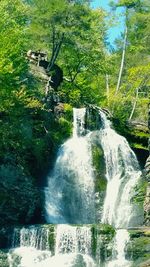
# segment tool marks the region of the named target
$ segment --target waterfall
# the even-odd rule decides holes
[[[57,228],[56,243],[56,247],[55,254],[66,253],[79,253],[89,255],[91,254],[91,231],[90,227],[85,226],[81,227],[73,227],[69,225],[58,225]]]
[[[29,228],[23,228],[19,229],[15,228],[14,231],[12,243],[12,247],[32,247],[41,250],[48,250],[49,248],[48,243],[48,239],[49,231],[47,228],[31,227]]]
[[[48,227],[32,227],[19,229],[15,229],[13,237],[12,248],[9,253],[9,266],[28,267],[54,267],[58,266],[65,267],[131,267],[131,262],[126,259],[126,246],[129,241],[128,227],[139,226],[143,218],[137,206],[132,200],[134,196],[135,187],[138,183],[141,177],[141,173],[138,162],[126,139],[118,134],[111,128],[111,124],[104,113],[100,111],[101,126],[99,131],[93,134],[85,129],[85,124],[86,108],[80,109],[73,109],[73,136],[60,147],[54,167],[48,178],[48,185],[45,191],[45,197],[46,201],[45,206],[47,223],[57,224],[54,228],[51,234]],[[97,200],[95,196],[95,183],[94,170],[92,160],[92,142],[101,146],[104,153],[107,185],[105,198],[103,208],[101,223],[112,225],[117,230],[114,239],[110,239],[106,247],[107,240],[106,235],[101,239],[99,227],[97,227],[96,234],[93,238],[92,226],[88,225],[96,222],[97,215],[96,206]],[[85,224],[83,225],[70,225],[68,224]]]
[[[54,169],[48,179],[48,186],[45,191],[46,203],[46,218],[48,223],[71,223],[82,224],[91,223],[95,222],[95,206],[94,183],[94,176],[92,164],[92,158],[91,145],[90,141],[89,134],[85,135],[85,126],[84,128],[85,120],[84,121],[86,109],[82,108],[83,109],[73,109],[73,116],[74,120],[73,125],[73,137],[64,143],[59,150],[57,159],[55,164]]]
[[[76,266],[85,267],[96,267],[95,263],[91,256],[91,226],[71,226],[66,224],[64,225],[58,225],[54,227],[55,229],[54,239],[50,241],[49,236],[50,233],[48,228],[44,227],[36,227],[17,229],[14,230],[12,245],[13,246],[18,244],[18,247],[14,247],[10,250],[8,258],[9,260],[9,267],[15,267],[13,266],[22,267],[54,267],[58,266],[65,267],[78,267]],[[50,246],[49,242],[54,243],[55,239],[55,246],[54,253],[50,250]],[[44,235],[46,237],[46,241],[42,239]],[[42,244],[42,248],[37,245]],[[41,249],[49,249],[50,251]],[[38,235],[42,234],[42,237]],[[41,239],[41,242],[38,241]]]
[[[135,186],[137,185],[141,176],[141,171],[140,171],[138,162],[134,153],[131,149],[126,139],[118,134],[111,128],[111,124],[107,119],[104,113],[100,112],[100,114],[102,121],[101,140],[101,144],[103,148],[105,158],[106,168],[106,178],[108,182],[106,192],[106,196],[104,204],[102,222],[104,223],[108,223],[115,226],[117,228],[127,228],[130,226],[136,226],[142,223],[142,216],[139,215],[139,221],[137,214],[137,207],[134,208],[134,206],[131,200],[134,195]]]
[[[113,253],[113,259],[108,263],[107,267],[130,267],[131,263],[127,260],[125,258],[125,250],[126,246],[129,241],[130,240],[128,231],[125,229],[119,229],[116,234],[114,242]]]
[[[49,229],[44,227],[38,227],[32,226],[28,228],[18,228],[14,229],[14,232],[12,240],[12,248],[9,253],[8,255],[9,267],[16,267],[14,266],[21,267],[35,267],[39,265],[48,258],[52,257],[51,256],[51,252],[49,250]]]

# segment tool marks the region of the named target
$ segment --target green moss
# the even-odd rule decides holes
[[[91,245],[92,253],[94,257],[96,256],[97,246],[97,231],[96,227],[93,226],[91,229],[92,237],[92,241]]]
[[[101,261],[105,261],[110,255],[111,257],[112,251],[112,246],[110,245],[115,235],[115,231],[113,227],[107,224],[101,224],[97,225],[92,225],[91,229],[92,237],[92,245],[91,243],[92,253],[93,257],[97,257],[96,256],[100,257]]]
[[[132,239],[142,237],[150,237],[150,229],[142,229],[144,230],[140,229],[134,230],[136,229],[132,230],[130,230],[128,231],[130,235],[131,240]]]
[[[132,267],[141,266],[141,263],[143,263],[150,259],[150,229],[148,228],[140,228],[142,229],[137,229],[129,230],[130,237],[130,241],[127,247],[127,250],[128,256],[133,262]],[[144,266],[148,266],[150,265],[146,265]]]
[[[132,199],[133,202],[138,204],[141,205],[139,204],[143,205],[145,199],[147,186],[148,182],[143,179],[141,179],[139,183],[136,185],[134,191],[135,189],[135,194],[133,198]]]
[[[92,148],[92,155],[93,163],[95,174],[95,191],[97,192],[106,191],[107,181],[105,177],[105,167],[104,154],[102,148],[99,146],[93,145]]]
[[[99,234],[107,235],[111,237],[111,238],[115,236],[115,230],[111,225],[107,224],[101,224],[99,229],[98,230]]]
[[[49,228],[50,228],[49,231],[49,239],[48,237],[49,248],[53,255],[54,255],[55,249],[55,226],[54,225],[50,225]]]
[[[140,237],[135,237],[133,238],[128,246],[127,251],[128,251],[128,255],[133,261],[139,259],[137,258],[142,258],[143,260],[143,258],[147,259],[149,255],[150,258],[150,238],[147,236],[138,236]]]

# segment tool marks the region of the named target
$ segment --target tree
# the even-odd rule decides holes
[[[112,58],[115,70],[118,68],[118,62],[121,57],[121,66],[119,70],[119,76],[117,80],[115,76],[116,72],[114,69],[114,73],[110,75],[109,81],[110,93],[110,105],[114,112],[114,116],[120,116],[123,121],[130,120],[138,118],[140,120],[145,121],[147,118],[147,110],[149,86],[149,45],[147,41],[149,37],[149,33],[148,29],[150,14],[150,6],[147,1],[118,1],[117,6],[124,6],[126,10],[126,17],[127,33],[123,36],[117,42],[117,49],[112,54]],[[116,82],[117,84],[116,90],[115,87]],[[122,48],[122,43],[123,44],[123,51]],[[114,98],[114,92],[116,93]]]
[[[89,85],[89,91],[91,81],[100,74],[105,73],[105,38],[106,34],[105,13],[101,10],[92,10],[87,1],[69,1],[63,0],[60,4],[60,0],[54,1],[44,1],[44,6],[42,1],[37,0],[32,3],[33,12],[31,14],[31,26],[30,31],[32,35],[31,38],[31,44],[33,35],[37,41],[36,43],[33,37],[34,43],[34,49],[43,49],[47,51],[50,59],[48,69],[51,70],[55,62],[63,69],[65,85],[65,94],[69,96],[67,92],[71,92],[75,89],[76,92],[80,91],[80,96],[83,95],[82,90],[85,85],[85,78]],[[82,102],[81,98],[86,98],[81,96],[80,101]],[[64,92],[63,87],[61,91]]]

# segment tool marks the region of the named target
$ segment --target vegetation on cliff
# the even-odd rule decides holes
[[[43,194],[40,188],[45,185],[45,178],[53,162],[59,145],[72,134],[72,106],[80,107],[91,104],[109,108],[117,120],[121,122],[120,128],[122,132],[128,120],[139,121],[146,124],[147,118],[147,106],[150,83],[149,36],[150,4],[146,1],[118,1],[117,9],[119,5],[124,6],[127,33],[122,35],[116,42],[116,48],[108,52],[107,31],[112,24],[112,19],[108,19],[108,14],[102,9],[93,10],[90,6],[90,1],[83,0],[67,1],[68,0],[42,1],[2,0],[0,7],[1,16],[0,21],[1,56],[0,67],[0,121],[1,125],[0,132],[1,139],[0,146],[0,210],[1,224],[29,223],[43,220]],[[48,56],[49,65],[44,74],[47,78],[55,63],[63,70],[63,81],[56,91],[51,93],[49,103],[45,97],[45,81],[37,76],[27,58],[26,54],[29,49],[45,51]],[[143,137],[135,132],[137,146],[146,148],[148,135],[147,131]],[[93,159],[97,169],[97,161],[100,151],[93,150]],[[122,51],[123,43],[125,53],[123,58]],[[53,93],[57,97],[58,101],[54,101]],[[59,100],[63,105],[57,105]],[[121,58],[123,63],[120,69]]]

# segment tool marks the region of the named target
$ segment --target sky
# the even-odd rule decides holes
[[[117,26],[110,28],[110,29],[108,33],[108,41],[110,42],[111,46],[115,47],[115,45],[114,40],[118,37],[120,36],[121,32],[125,31],[124,30],[124,21],[123,17],[120,13],[122,12],[122,8],[117,8],[116,12],[115,12],[118,17],[118,19]],[[91,6],[94,8],[101,7],[107,10],[108,11],[110,11],[109,2],[111,0],[93,0]]]

